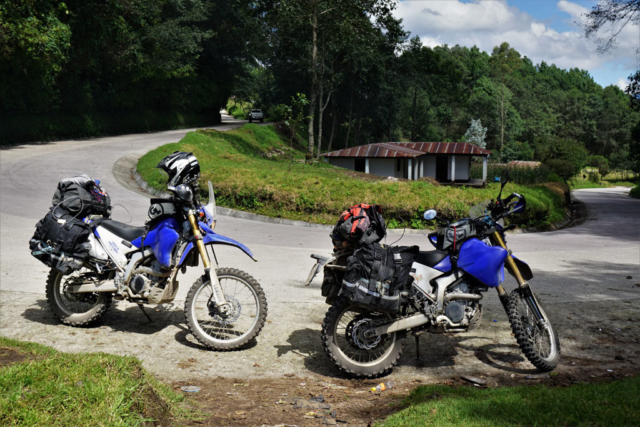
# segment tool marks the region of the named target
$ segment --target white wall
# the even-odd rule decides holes
[[[435,156],[431,155],[427,155],[421,157],[423,160],[423,172],[421,176],[430,177],[431,177],[435,178],[436,174],[436,161]]]
[[[456,181],[461,180],[468,180],[470,177],[470,161],[471,157],[469,156],[456,155],[455,160],[455,177]]]
[[[369,173],[381,176],[390,176],[392,177],[396,175],[396,158],[369,158]]]
[[[343,168],[353,170],[355,170],[355,159],[353,158],[337,158],[327,157],[329,163],[332,165]]]

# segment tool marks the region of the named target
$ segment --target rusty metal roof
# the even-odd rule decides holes
[[[399,158],[414,158],[426,154],[450,154],[484,156],[488,156],[491,152],[466,142],[451,142],[447,143],[443,142],[389,142],[387,143],[378,143],[347,148],[322,154],[324,157],[349,157],[372,158],[378,157]]]

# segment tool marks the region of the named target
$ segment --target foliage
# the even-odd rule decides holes
[[[587,160],[588,156],[588,151],[579,142],[569,139],[557,139],[552,142],[541,140],[537,141],[537,145],[536,150],[539,157],[552,171],[559,176],[566,182],[573,176],[580,172]]]
[[[634,198],[640,199],[640,185],[637,185],[631,189],[629,195]]]
[[[522,142],[514,141],[512,142],[507,142],[501,154],[501,158],[503,162],[507,163],[514,160],[529,161],[533,160],[534,156],[534,151],[527,142]]]
[[[110,355],[102,353],[82,354],[62,353],[41,345],[21,342],[0,337],[0,348],[14,350],[24,355],[28,358],[23,362],[0,368],[0,424],[5,425],[140,425],[159,421],[163,424],[173,417],[187,415],[178,406],[185,399],[174,392],[167,386],[160,383],[143,369],[140,361],[135,358]]]
[[[549,387],[544,385],[508,387],[482,389],[464,386],[455,388],[450,386],[434,385],[416,387],[403,402],[404,409],[388,418],[378,425],[389,426],[400,426],[419,425],[442,426],[458,425],[471,426],[560,425],[611,425],[613,419],[616,425],[635,425],[640,414],[640,377],[632,377],[621,380],[599,384],[577,384],[567,387]]]
[[[500,176],[505,169],[509,170],[510,181],[517,184],[530,185],[553,181],[549,179],[550,172],[548,168],[543,165],[535,168],[527,167],[512,167],[502,164],[489,163],[487,166],[487,182],[495,182],[495,178]],[[470,173],[471,179],[482,179],[482,165],[477,163],[472,163]]]
[[[604,157],[599,155],[593,155],[588,158],[587,164],[597,168],[599,173],[602,177],[606,176],[609,172],[609,164],[608,160]]]
[[[463,137],[463,141],[469,142],[481,148],[486,148],[486,144],[485,139],[487,131],[486,127],[482,128],[482,124],[480,119],[476,120],[472,119],[469,129],[466,132]]]
[[[334,223],[345,208],[360,203],[377,203],[383,206],[385,218],[419,228],[434,225],[419,219],[426,208],[436,208],[442,217],[450,219],[465,217],[471,206],[498,195],[499,184],[492,184],[482,189],[459,187],[434,186],[424,181],[408,181],[392,182],[366,174],[340,169],[324,163],[304,164],[306,147],[298,146],[291,150],[288,140],[280,135],[273,126],[260,126],[248,124],[237,130],[225,132],[206,130],[188,133],[179,143],[166,145],[148,153],[140,159],[137,167],[140,174],[155,188],[165,189],[167,179],[154,167],[162,157],[176,150],[194,152],[202,167],[201,193],[204,197],[206,180],[212,181],[220,205],[270,216],[328,224]],[[526,196],[528,204],[527,212],[512,219],[521,225],[542,226],[564,218],[564,198],[557,191],[543,186],[525,186],[510,183],[505,191],[516,191]],[[267,156],[277,152],[285,154]]]

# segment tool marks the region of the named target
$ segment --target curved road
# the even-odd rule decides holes
[[[155,147],[181,139],[188,130],[162,132],[19,146],[0,150],[0,159],[0,331],[3,335],[14,336],[76,350],[91,350],[92,346],[69,341],[70,328],[62,327],[56,339],[37,333],[38,324],[48,331],[60,328],[47,312],[43,299],[46,268],[29,254],[28,243],[36,222],[46,213],[58,180],[84,172],[101,181],[115,204],[121,204],[114,211],[114,219],[141,226],[146,215],[149,199],[119,184],[112,169],[118,160],[132,154],[142,154]],[[640,281],[640,201],[627,197],[628,188],[577,190],[573,195],[586,204],[590,213],[586,222],[581,226],[554,232],[510,235],[508,244],[515,254],[530,264],[536,277],[531,282],[547,304],[561,308],[563,304],[609,300],[637,300],[640,296],[640,287],[632,286]],[[302,286],[311,264],[310,253],[329,253],[331,246],[327,229],[277,225],[228,217],[219,217],[217,232],[245,243],[254,251],[259,262],[254,263],[239,251],[231,248],[220,248],[217,255],[222,265],[244,269],[258,279],[265,290],[270,307],[269,320],[275,324],[268,324],[259,340],[267,346],[258,345],[243,356],[252,359],[277,358],[282,370],[292,369],[309,341],[319,344],[316,333],[326,307],[320,294],[318,278],[308,287]],[[179,315],[173,316],[179,305],[157,310],[168,313],[160,330],[150,330],[145,338],[155,342],[163,332],[169,347],[176,339],[198,349],[184,330],[173,335],[172,324],[181,322]],[[118,321],[135,321],[141,329],[146,327],[136,308],[125,307]],[[199,274],[193,272],[179,278],[182,284],[178,299],[183,299],[189,286]],[[214,128],[224,131],[244,123],[223,115],[224,123]],[[406,235],[399,244],[425,244],[424,235]],[[329,363],[322,355],[305,358],[305,368],[313,370],[314,364]],[[118,327],[107,319],[104,324],[123,334],[122,340],[138,330]],[[489,310],[499,311],[497,297],[491,293],[485,303]],[[119,353],[144,354],[144,351],[114,347],[99,348]],[[317,368],[320,373],[332,372],[330,368]],[[234,358],[229,355],[228,363],[231,370]],[[40,307],[40,312],[32,311],[30,307]],[[179,354],[185,346],[178,345]]]

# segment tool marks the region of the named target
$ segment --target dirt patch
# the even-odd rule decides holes
[[[349,380],[318,376],[307,377],[288,374],[282,378],[258,379],[254,380],[219,378],[213,380],[180,382],[174,384],[175,390],[180,391],[183,386],[200,386],[200,391],[196,393],[187,393],[196,403],[198,409],[209,415],[204,419],[186,425],[233,426],[287,425],[308,426],[345,424],[365,426],[398,411],[401,399],[415,386],[416,382],[398,383],[394,389],[380,393],[373,393],[369,390],[380,382],[373,380]]]
[[[25,354],[13,348],[5,347],[0,347],[0,369],[4,367],[8,366],[28,360],[34,359],[33,355]]]

